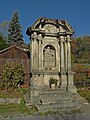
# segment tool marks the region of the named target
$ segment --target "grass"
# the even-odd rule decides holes
[[[36,108],[32,106],[31,108],[27,107],[25,103],[24,96],[27,91],[27,89],[23,88],[25,89],[22,89],[14,91],[7,92],[5,91],[0,92],[0,98],[17,98],[17,97],[21,98],[21,100],[19,104],[17,103],[15,103],[11,104],[13,103],[9,104],[1,104],[0,107],[0,116],[2,114],[6,115],[4,114],[8,115],[6,114],[24,114],[33,115],[36,110]]]
[[[35,108],[29,108],[24,105],[18,104],[6,104],[4,105],[0,105],[0,114],[25,114],[30,115],[34,114],[35,110]]]
[[[36,113],[36,108],[32,106],[31,108],[27,107],[25,104],[24,98],[22,96],[20,104],[16,103],[6,104],[1,104],[0,107],[0,115],[7,115],[7,117],[10,115],[34,115],[35,111]]]
[[[86,98],[86,101],[87,99],[89,103],[90,101],[90,90],[78,90],[78,92],[82,97]]]

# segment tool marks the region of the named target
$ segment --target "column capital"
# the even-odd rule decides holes
[[[42,35],[38,35],[38,40],[42,40]]]
[[[71,39],[69,35],[67,35],[67,42],[71,42]]]
[[[37,39],[38,35],[35,33],[36,34],[32,34],[31,37],[33,39]]]
[[[65,42],[65,38],[62,36],[60,36],[60,42]]]

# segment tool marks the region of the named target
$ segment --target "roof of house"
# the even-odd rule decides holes
[[[18,46],[14,45],[13,45],[0,51],[0,53],[2,53],[8,50],[9,50],[14,47],[23,51],[23,52],[27,52],[28,51]]]

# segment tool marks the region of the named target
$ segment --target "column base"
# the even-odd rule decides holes
[[[66,71],[61,71],[61,85],[62,87],[66,87],[67,85],[67,78]]]
[[[73,85],[69,85],[68,87],[67,85],[68,92],[75,93],[77,93],[76,87]]]
[[[62,90],[66,92],[67,91],[67,87],[65,86],[62,86],[60,87],[61,89]]]

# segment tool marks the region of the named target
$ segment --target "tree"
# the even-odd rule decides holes
[[[71,55],[72,59],[72,62],[75,62],[76,60],[76,53],[75,55],[76,51],[76,46],[77,48],[76,43],[76,39],[74,38],[72,38],[71,45],[71,51],[72,55],[71,53],[72,57]]]
[[[22,28],[19,21],[19,15],[17,11],[16,10],[13,14],[12,18],[9,24],[8,33],[8,42],[10,45],[15,44],[22,45],[24,43],[23,38],[22,32]]]
[[[7,46],[8,48],[7,42],[5,38],[5,36],[4,38],[2,34],[0,34],[0,50],[2,50],[6,48]]]
[[[90,56],[89,58],[90,50],[90,36],[84,36],[80,37],[74,38],[73,39],[71,43],[72,50],[71,48],[72,52],[71,50],[72,54],[72,58],[73,62],[78,63],[90,63]]]
[[[9,23],[6,19],[4,22],[0,23],[0,32],[6,39],[8,35],[8,27]]]
[[[25,77],[23,66],[20,64],[16,62],[12,62],[9,64],[5,64],[3,70],[3,84],[6,88],[8,90],[10,88],[17,88],[18,86],[19,84],[20,86],[20,83],[24,82],[24,75]]]

